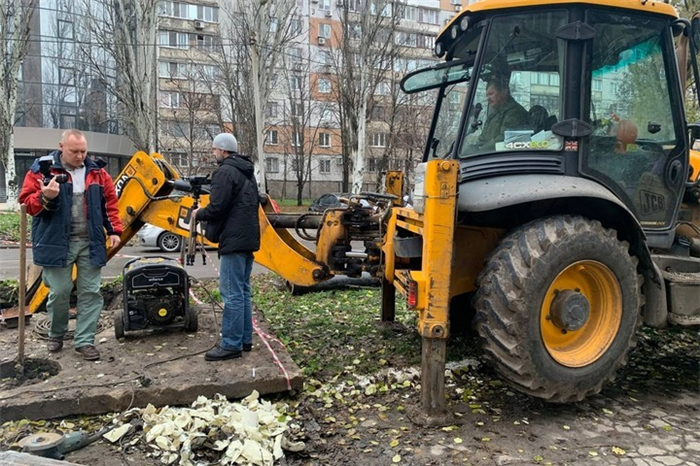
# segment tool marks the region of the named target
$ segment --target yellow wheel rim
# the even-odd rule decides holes
[[[543,342],[550,355],[559,363],[568,367],[584,367],[598,360],[607,350],[613,342],[618,332],[623,312],[621,289],[616,277],[608,267],[597,261],[586,260],[574,263],[567,267],[557,276],[548,289],[542,305],[540,325]],[[559,293],[566,290],[578,292],[588,301],[589,309],[588,317],[579,329],[572,330],[562,329],[561,324],[557,325],[552,313],[555,309],[552,304]]]

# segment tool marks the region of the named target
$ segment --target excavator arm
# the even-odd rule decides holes
[[[270,202],[262,203],[259,210],[261,237],[261,249],[255,253],[255,261],[274,272],[293,285],[311,286],[338,274],[355,275],[364,271],[376,272],[379,259],[375,254],[348,254],[352,248],[350,242],[360,240],[376,244],[371,249],[377,249],[380,242],[378,220],[390,206],[380,195],[369,209],[357,199],[349,199],[347,208],[333,209],[323,214],[281,214],[274,212]],[[123,227],[120,245],[107,251],[108,260],[115,256],[134,236],[144,224],[148,223],[184,237],[190,236],[190,215],[195,199],[192,192],[182,191],[189,185],[159,153],[150,154],[137,151],[114,181],[118,202],[118,206]],[[33,314],[44,307],[49,292],[39,276],[29,288],[26,315]],[[290,231],[317,231],[317,243],[323,245],[318,251],[310,251]],[[18,316],[16,309],[2,314],[6,322]],[[196,232],[197,241],[212,246],[217,246],[204,238],[201,232]],[[207,206],[209,194],[202,194],[198,199],[200,207]],[[333,228],[322,228],[323,223],[333,224]]]

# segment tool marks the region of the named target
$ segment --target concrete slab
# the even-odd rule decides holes
[[[220,312],[214,313],[210,306],[199,306],[199,332],[187,335],[180,329],[159,329],[140,332],[127,332],[127,339],[121,342],[115,338],[111,311],[104,311],[101,320],[104,328],[96,337],[96,346],[102,355],[99,362],[87,362],[72,349],[72,341],[66,341],[60,353],[49,353],[46,349],[46,341],[39,338],[32,330],[38,321],[46,317],[43,313],[35,315],[26,333],[25,358],[44,358],[60,365],[60,373],[37,383],[11,387],[6,380],[0,381],[0,421],[23,419],[49,419],[81,414],[99,414],[122,411],[130,407],[142,407],[150,403],[156,406],[189,404],[201,395],[209,397],[219,393],[231,398],[243,398],[256,389],[261,395],[301,389],[303,381],[301,371],[255,311],[254,316],[258,327],[254,333],[254,351],[243,353],[243,358],[219,362],[204,362],[203,352],[217,343]],[[18,329],[0,328],[0,372],[5,378],[17,359]]]
[[[0,466],[82,466],[81,464],[47,458],[37,456],[26,453],[8,451],[0,452]]]

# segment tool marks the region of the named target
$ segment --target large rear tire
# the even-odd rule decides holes
[[[636,331],[641,322],[641,277],[636,273],[637,259],[630,255],[628,243],[618,240],[615,230],[603,228],[599,222],[580,217],[558,216],[531,222],[519,228],[506,237],[490,256],[478,280],[479,288],[475,296],[476,328],[481,338],[486,356],[501,375],[522,392],[554,402],[574,401],[599,392],[604,383],[614,379],[616,371],[627,362],[628,351],[636,344]]]

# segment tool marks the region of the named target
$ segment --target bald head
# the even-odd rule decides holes
[[[74,169],[82,166],[87,155],[87,144],[85,136],[81,131],[73,129],[63,131],[59,147],[62,153],[61,156],[61,162],[66,168]]]

